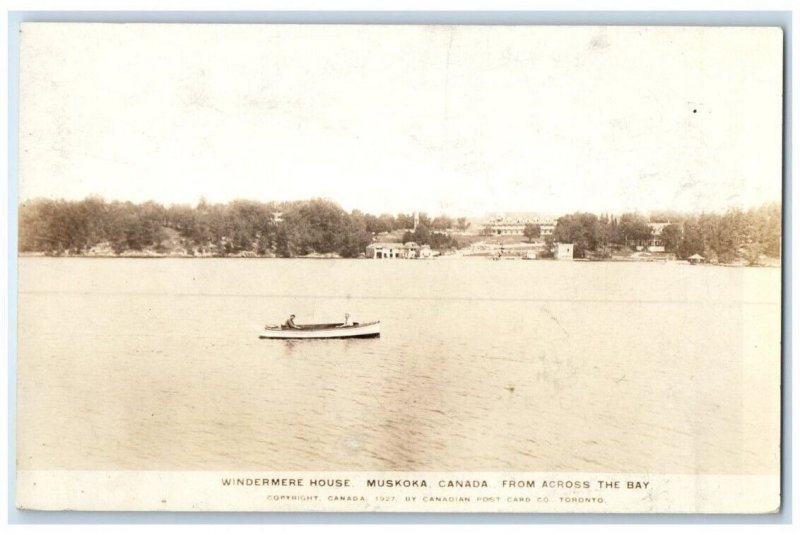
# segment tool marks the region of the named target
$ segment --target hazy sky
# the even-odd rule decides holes
[[[781,33],[774,29],[523,27],[120,25],[25,24],[22,31],[20,158],[20,197],[84,197],[176,203],[235,199],[280,200],[329,197],[346,208],[377,212],[425,211],[472,215],[502,211],[534,211],[557,214],[578,210],[598,212],[663,209],[694,211],[744,207],[781,199]]]

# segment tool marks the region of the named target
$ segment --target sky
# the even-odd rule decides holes
[[[501,212],[567,213],[572,211],[611,212],[664,210],[717,211],[781,200],[782,36],[778,29],[761,28],[394,26],[89,24],[24,24],[21,37],[19,200],[40,197],[78,199],[94,194],[107,199],[172,203],[222,202],[242,198],[266,201],[329,198],[346,208],[375,213],[419,211],[467,216]]]

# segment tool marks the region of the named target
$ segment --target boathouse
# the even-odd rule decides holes
[[[574,254],[574,244],[570,243],[555,243],[556,248],[554,254],[554,258],[557,260],[573,260]]]
[[[434,254],[428,245],[421,246],[414,242],[408,242],[404,244],[398,243],[384,243],[376,242],[367,246],[366,251],[366,257],[376,259],[391,259],[398,258],[402,259],[431,258]]]
[[[403,244],[397,243],[372,243],[366,247],[366,257],[376,259],[401,258],[403,253],[404,253]]]

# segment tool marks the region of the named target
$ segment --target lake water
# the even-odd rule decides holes
[[[234,259],[113,259],[25,257],[19,260],[18,461],[20,469],[263,470],[498,470],[746,474],[775,473],[778,468],[780,328],[780,270],[667,264],[441,259],[421,261]],[[299,323],[342,321],[346,311],[357,321],[382,320],[380,339],[311,341],[258,340],[259,328],[296,313]]]

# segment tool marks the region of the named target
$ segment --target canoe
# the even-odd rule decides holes
[[[299,325],[297,329],[286,328],[279,326],[266,326],[259,337],[261,339],[329,339],[352,338],[374,338],[380,336],[380,321],[355,323],[351,326],[343,326],[343,324],[313,324]]]

